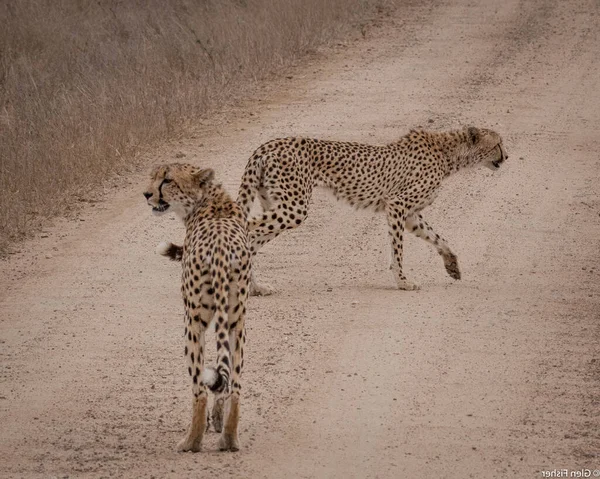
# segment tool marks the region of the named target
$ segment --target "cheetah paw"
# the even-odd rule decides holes
[[[195,452],[199,452],[201,448],[201,439],[199,440],[188,435],[178,443],[177,448],[176,447],[177,452],[189,452],[187,451]]]
[[[251,283],[249,290],[249,295],[252,296],[267,296],[271,295],[276,291],[269,285],[259,285],[255,283]]]
[[[407,280],[399,280],[397,281],[398,289],[402,290],[411,291],[420,289],[419,285]]]
[[[219,440],[218,446],[221,451],[239,451],[239,441],[236,434],[229,434],[223,433]]]
[[[456,280],[461,280],[461,274],[458,266],[457,257],[453,254],[451,254],[444,258],[444,262],[445,268],[449,276]]]

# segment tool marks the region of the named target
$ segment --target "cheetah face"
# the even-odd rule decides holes
[[[167,189],[166,185],[170,184],[173,180],[169,178],[163,178],[158,187],[159,196],[158,194],[158,202],[156,202],[156,198],[154,194],[150,199],[147,196],[148,202],[152,207],[152,214],[159,216],[167,212],[171,205],[166,201],[164,199],[163,187]]]
[[[473,147],[480,161],[487,167],[492,170],[497,170],[508,157],[503,146],[502,138],[494,131],[486,129],[479,129],[471,127],[468,130],[469,135],[473,143]]]
[[[187,216],[195,204],[202,196],[203,189],[212,179],[215,173],[210,169],[201,169],[192,165],[173,163],[159,166],[152,171],[149,186],[143,194],[151,208],[154,215],[162,215],[172,210],[176,215],[183,219]]]

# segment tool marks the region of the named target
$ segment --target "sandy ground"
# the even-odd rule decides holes
[[[600,98],[600,8],[596,0],[482,1],[412,1],[382,27],[366,31],[366,39],[338,47],[293,69],[289,76],[237,110],[199,127],[196,137],[168,146],[152,161],[171,160],[180,152],[190,161],[214,166],[227,187],[235,193],[247,157],[263,140],[292,134],[376,143],[389,143],[417,124],[440,130],[470,124],[495,128],[503,134],[510,159],[498,172],[474,168],[449,179],[426,215],[458,254],[464,279],[456,283],[446,275],[438,255],[422,241],[409,236],[406,247],[406,271],[423,289],[416,292],[397,291],[388,268],[388,241],[384,217],[357,212],[317,191],[308,222],[267,246],[255,260],[258,276],[278,288],[276,296],[250,299],[241,432],[242,450],[236,454],[216,452],[216,434],[209,433],[202,454],[177,454],[173,450],[189,421],[190,389],[182,355],[182,306],[179,291],[179,266],[154,255],[155,244],[164,239],[180,239],[184,231],[175,219],[152,217],[142,197],[146,173],[131,177],[105,201],[85,208],[77,220],[63,220],[0,265],[0,477],[223,477],[534,478],[551,469],[600,469]]]

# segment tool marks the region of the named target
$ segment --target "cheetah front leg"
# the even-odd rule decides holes
[[[442,257],[446,270],[450,277],[457,280],[461,280],[461,275],[458,264],[457,257],[451,250],[446,240],[436,233],[430,225],[426,222],[421,214],[415,213],[408,216],[406,222],[406,229],[432,245]]]
[[[392,246],[392,253],[394,261],[392,261],[392,269],[395,275],[397,283],[399,289],[404,290],[414,290],[419,289],[418,285],[408,280],[402,271],[403,251],[403,237],[406,219],[407,219],[407,209],[403,200],[399,199],[389,201],[386,205],[387,218]]]
[[[182,452],[190,451],[195,452],[200,451],[202,441],[204,433],[207,427],[207,389],[201,380],[201,373],[204,367],[205,329],[200,321],[192,320],[191,314],[186,314],[186,329],[185,334],[186,340],[185,353],[188,371],[193,383],[192,388],[193,393],[192,410],[192,420],[186,435],[177,445],[177,451]]]

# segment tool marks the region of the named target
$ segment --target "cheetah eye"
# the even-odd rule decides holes
[[[164,184],[168,184],[172,182],[173,181],[172,179],[164,178],[163,181]]]

